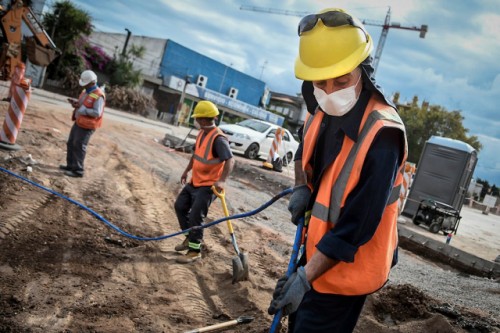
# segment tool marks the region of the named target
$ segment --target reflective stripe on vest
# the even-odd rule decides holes
[[[347,197],[357,185],[366,156],[377,134],[384,128],[395,128],[400,130],[405,137],[404,142],[404,156],[398,171],[403,169],[407,153],[407,146],[404,126],[395,111],[373,95],[368,104],[360,126],[360,132],[356,143],[345,135],[341,150],[335,160],[324,172],[320,183],[309,224],[306,245],[307,261],[317,251],[316,246],[330,229],[334,227]],[[392,191],[377,228],[372,238],[366,243],[360,246],[355,254],[353,263],[339,262],[313,282],[313,288],[320,293],[325,293],[347,295],[362,295],[371,293],[382,287],[387,280],[392,261],[392,257],[397,244],[397,218],[398,214],[397,199],[402,180],[402,172],[397,172]],[[304,134],[303,168],[311,171],[310,163],[324,113],[319,112],[314,115],[312,120],[307,119],[308,127]],[[310,177],[307,185],[312,186]]]
[[[192,180],[193,186],[211,186],[219,179],[222,173],[225,162],[213,156],[213,143],[218,136],[225,136],[217,126],[208,133],[206,135],[202,143],[201,140],[204,131],[200,131],[196,140],[194,153],[193,156]]]
[[[345,162],[341,172],[337,179],[333,188],[332,189],[330,205],[329,207],[317,202],[314,205],[312,211],[312,215],[329,222],[336,223],[339,217],[342,199],[344,193],[357,156],[362,145],[368,134],[372,129],[376,122],[380,120],[388,120],[399,124],[403,124],[401,120],[394,119],[394,117],[386,111],[382,110],[383,111],[375,111],[371,112],[358,138],[358,140],[350,151],[346,162]],[[392,189],[388,204],[392,203],[398,199],[401,186],[400,184]]]

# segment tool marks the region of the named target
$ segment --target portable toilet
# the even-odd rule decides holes
[[[402,214],[411,217],[415,215],[421,201],[429,199],[447,204],[460,212],[477,162],[477,152],[473,147],[466,143],[461,141],[443,137],[433,136],[425,143],[416,171]]]

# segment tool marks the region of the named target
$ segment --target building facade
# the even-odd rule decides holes
[[[221,111],[220,121],[253,118],[259,119],[280,125],[284,124],[286,117],[279,113],[267,110],[265,106],[269,104],[270,94],[264,82],[181,45],[172,40],[122,34],[98,32],[90,35],[90,42],[94,45],[100,46],[110,56],[123,52],[123,47],[142,46],[146,49],[144,58],[134,60],[134,68],[141,70],[144,81],[142,88],[143,93],[155,99],[158,109],[156,117],[165,122],[188,125],[190,121],[190,114],[199,100],[209,100],[215,103]]]
[[[271,92],[270,102],[267,109],[281,115],[285,118],[284,125],[286,127],[295,135],[300,127],[304,124],[305,117],[307,112],[306,106],[301,94],[294,96],[289,95],[276,92]]]

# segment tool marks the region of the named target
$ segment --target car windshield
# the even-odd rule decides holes
[[[270,125],[256,121],[251,119],[247,119],[238,123],[239,126],[246,127],[259,132],[262,133],[263,133],[270,128]]]

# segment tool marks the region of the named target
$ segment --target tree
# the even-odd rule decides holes
[[[139,47],[132,45],[129,50],[127,50],[125,55],[115,55],[113,60],[109,64],[106,70],[110,75],[110,84],[132,88],[136,87],[142,83],[141,75],[141,70],[135,70],[133,66],[134,60],[142,58],[144,55],[146,50],[144,46]]]
[[[400,115],[406,127],[409,153],[408,161],[416,163],[419,161],[425,143],[432,135],[445,137],[462,141],[468,143],[479,152],[483,148],[477,136],[467,136],[468,129],[464,128],[462,123],[464,119],[460,111],[448,111],[443,107],[435,105],[429,106],[425,103],[421,106],[417,105],[418,99],[416,96],[412,103],[407,105],[398,105]],[[395,102],[397,103],[397,97]]]
[[[493,184],[491,188],[491,195],[496,196],[496,197],[500,196],[500,191],[498,187],[494,184]]]
[[[85,59],[82,52],[87,41],[81,38],[92,34],[92,18],[88,13],[76,6],[68,0],[53,3],[53,9],[52,13],[48,13],[44,16],[43,21],[44,26],[50,34],[52,39],[56,45],[62,52],[61,56],[56,59],[48,68],[48,76],[56,79],[64,77],[68,71],[79,73],[85,69]]]
[[[498,187],[494,184],[493,184],[490,186],[489,182],[486,180],[482,180],[481,178],[477,178],[476,182],[483,185],[480,195],[481,200],[483,199],[486,194],[494,196],[500,196],[500,192]]]
[[[479,184],[483,185],[482,190],[481,188],[480,198],[478,198],[482,201],[485,195],[490,193],[490,186],[488,181],[487,180],[483,180],[479,178],[477,178],[476,182]]]

